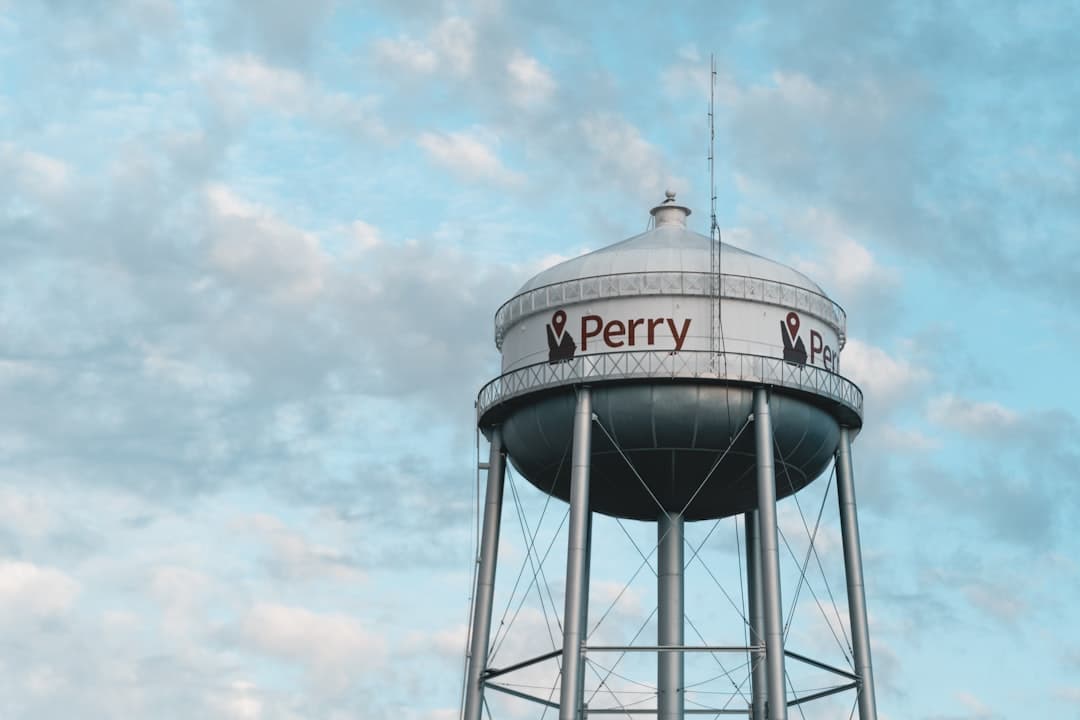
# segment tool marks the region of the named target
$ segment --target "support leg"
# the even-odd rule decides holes
[[[592,417],[590,389],[582,387],[578,391],[574,422],[567,567],[564,622],[562,678],[560,700],[559,720],[580,720],[583,696],[582,649],[584,638],[584,611],[588,580],[589,550],[588,544],[589,496]]]
[[[684,522],[681,514],[664,512],[658,518],[658,646],[682,646],[684,642]],[[680,651],[658,651],[658,720],[684,720],[684,652]]]
[[[492,429],[484,516],[471,631],[471,641],[468,662],[463,720],[480,720],[483,701],[483,674],[487,667],[491,620],[505,474],[505,460],[500,427]]]
[[[754,510],[744,514],[747,571],[749,636],[750,644],[764,646],[764,622],[762,604],[761,573],[758,511]],[[765,650],[751,650],[751,720],[764,720],[767,692]]]
[[[787,716],[779,564],[778,540],[773,452],[773,437],[767,392],[763,387],[754,391],[754,416],[757,468],[757,480],[762,598],[766,652],[766,671],[769,720],[786,720]]]
[[[586,581],[583,588],[582,615],[581,627],[582,631],[582,643],[586,644],[588,637],[589,584],[588,580],[591,576],[592,521],[593,515],[590,509],[587,514],[585,569],[585,575]],[[583,698],[584,696],[587,659],[583,656],[579,666],[579,684]]]
[[[858,704],[860,720],[876,720],[877,716],[862,568],[862,561],[851,457],[851,434],[849,428],[843,427],[840,432],[840,442],[836,457],[837,469],[837,484],[851,631],[855,664],[855,671],[859,678],[859,689]]]

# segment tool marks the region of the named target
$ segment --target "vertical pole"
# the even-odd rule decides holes
[[[578,392],[574,419],[566,586],[563,630],[562,678],[560,700],[559,720],[579,720],[583,696],[582,647],[584,639],[583,622],[588,580],[589,550],[588,544],[589,492],[592,417],[590,389],[582,386]]]
[[[749,636],[751,645],[764,646],[764,619],[763,615],[758,511],[752,510],[744,514],[746,542]],[[767,691],[765,650],[751,650],[750,656],[752,672],[751,679],[751,720],[764,720]]]
[[[662,512],[658,519],[658,646],[680,646],[684,645],[684,520],[681,514],[673,512]],[[658,720],[684,720],[684,654],[682,650],[672,651],[659,650],[658,655]]]
[[[787,710],[785,680],[778,541],[772,428],[767,391],[763,387],[754,390],[754,415],[757,469],[757,481],[762,600],[766,654],[766,670],[768,705],[767,719],[772,720],[787,720]]]
[[[589,584],[588,580],[591,576],[591,559],[593,514],[590,509],[587,514],[585,569],[585,575],[586,581],[583,588],[582,615],[581,628],[583,644],[587,643],[588,637]],[[579,664],[579,685],[581,692],[584,698],[586,669],[586,660],[584,656]]]
[[[501,429],[497,425],[491,433],[486,495],[471,633],[471,642],[468,663],[466,692],[463,720],[481,720],[483,701],[483,674],[487,667],[490,632],[505,474],[505,455],[502,445]]]
[[[858,708],[860,720],[876,720],[876,702],[873,678],[863,577],[862,559],[854,487],[851,453],[851,436],[849,428],[841,426],[839,447],[837,453],[837,485],[850,621],[856,674],[859,678]]]

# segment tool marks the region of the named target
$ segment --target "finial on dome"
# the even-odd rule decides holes
[[[686,227],[686,218],[691,214],[691,210],[687,207],[676,204],[676,194],[674,190],[669,189],[665,191],[665,200],[660,204],[651,209],[650,213],[655,219],[655,228],[671,225]]]

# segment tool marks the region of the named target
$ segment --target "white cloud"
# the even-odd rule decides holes
[[[941,447],[941,441],[934,437],[929,436],[916,429],[904,428],[886,422],[880,428],[878,435],[883,445],[890,450],[909,451],[919,452],[937,449]]]
[[[356,97],[347,93],[328,90],[306,75],[294,70],[272,66],[254,56],[226,57],[215,64],[209,82],[213,94],[230,115],[241,116],[257,108],[272,110],[288,117],[304,117],[331,128],[368,137],[383,138],[386,134],[386,129],[377,114],[378,100],[373,97]]]
[[[188,568],[172,565],[165,565],[154,569],[151,582],[151,591],[158,599],[171,607],[189,609],[198,604],[210,586],[210,579],[202,573]]]
[[[23,617],[50,618],[64,615],[70,611],[80,591],[80,583],[60,570],[15,560],[0,560],[0,608],[7,619]]]
[[[338,684],[346,677],[360,670],[369,670],[380,666],[385,658],[385,641],[380,635],[370,630],[354,617],[339,613],[318,613],[305,608],[269,603],[259,603],[250,609],[242,623],[242,633],[252,646],[262,652],[302,664],[315,673]]]
[[[590,587],[590,603],[602,608],[606,609],[614,603],[615,612],[619,615],[634,618],[643,616],[643,606],[641,594],[638,590],[626,587],[625,583],[601,579],[592,581]],[[590,630],[599,618],[598,616],[591,621]]]
[[[244,518],[239,524],[241,529],[252,531],[268,544],[272,552],[272,568],[274,572],[291,581],[299,581],[321,577],[328,577],[351,582],[362,582],[366,576],[355,566],[355,561],[339,549],[313,543],[277,518],[266,514],[257,514]]]
[[[709,66],[695,45],[687,45],[678,50],[678,60],[666,68],[662,73],[663,82],[661,86],[665,92],[674,97],[678,98],[685,95],[689,95],[696,99],[701,97],[708,98],[710,89]]]
[[[216,367],[202,358],[195,358],[179,350],[164,345],[142,341],[134,343],[142,352],[142,369],[144,374],[152,380],[168,384],[186,391],[198,391],[223,399],[234,397],[248,385],[250,379],[241,374]]]
[[[685,179],[669,174],[660,151],[643,137],[637,127],[622,117],[611,113],[589,112],[579,120],[578,127],[591,154],[597,176],[605,182],[621,185],[639,199],[646,202],[659,200],[666,188],[678,192],[684,191],[687,186]]]
[[[930,376],[927,370],[902,357],[850,337],[843,351],[841,364],[842,372],[860,386],[864,393],[867,408],[882,412],[912,396],[912,392],[926,382]]]
[[[10,186],[9,192],[23,195],[40,202],[51,202],[63,197],[70,187],[73,174],[72,168],[65,162],[55,157],[26,150],[8,142],[0,142],[0,187]]]
[[[542,271],[569,260],[591,252],[592,248],[583,246],[570,253],[549,253],[519,264],[515,264],[514,268],[517,274],[524,278],[531,277]]]
[[[27,689],[33,696],[49,696],[58,693],[65,687],[67,679],[54,667],[43,663],[27,669],[24,676],[24,682]]]
[[[150,592],[162,608],[161,628],[166,637],[172,642],[182,646],[194,647],[198,640],[200,631],[205,624],[203,605],[208,592],[212,589],[212,581],[206,574],[190,568],[167,564],[153,569],[150,584]]]
[[[993,617],[1007,623],[1015,622],[1027,609],[1027,605],[1014,590],[1006,586],[984,582],[967,584],[963,586],[963,593],[971,603]]]
[[[211,705],[225,718],[229,720],[258,720],[264,716],[265,704],[259,696],[258,689],[254,682],[239,680],[231,681],[223,690],[217,692],[211,700]]]
[[[285,300],[308,300],[324,288],[328,257],[316,236],[289,225],[268,209],[245,201],[225,185],[215,184],[206,189],[211,234],[210,259],[215,267],[238,282]]]
[[[438,67],[439,59],[432,47],[406,36],[393,39],[382,38],[374,43],[374,52],[377,59],[386,63],[399,66],[411,72],[422,74],[434,72]]]
[[[466,75],[473,69],[476,41],[476,31],[472,24],[466,19],[459,17],[449,17],[439,24],[432,33],[430,39],[433,46],[439,54],[449,65],[453,72],[459,75]]]
[[[468,19],[452,16],[443,20],[431,30],[423,41],[404,35],[394,38],[381,38],[374,43],[374,53],[376,60],[386,65],[393,66],[414,74],[428,75],[443,69],[460,78],[469,75],[474,67],[477,40],[475,27]]]
[[[443,708],[429,711],[422,715],[420,720],[456,720],[459,716],[459,710],[456,708]]]
[[[834,212],[823,208],[809,208],[793,223],[792,232],[800,238],[810,240],[814,245],[813,260],[798,257],[794,264],[796,268],[830,290],[837,288],[846,298],[868,292],[879,292],[883,289],[897,284],[898,278],[895,272],[880,265],[867,247],[855,240],[851,231]]]
[[[359,251],[369,250],[376,247],[382,243],[381,233],[377,227],[362,221],[356,220],[350,226],[350,234],[355,247]]]
[[[453,132],[447,133],[425,132],[420,136],[418,143],[437,163],[457,174],[471,179],[488,181],[507,186],[519,186],[525,182],[524,176],[505,167],[492,147],[497,145],[497,138],[485,137],[479,132]]]
[[[995,716],[991,708],[984,703],[981,699],[969,692],[963,691],[957,691],[953,695],[969,713],[969,717],[975,720],[992,718]]]
[[[465,643],[468,631],[468,626],[462,624],[432,632],[411,632],[406,637],[402,648],[407,652],[422,655],[431,653],[433,651],[443,657],[452,661],[460,660],[465,649]]]
[[[303,102],[311,91],[308,80],[298,71],[274,67],[253,56],[244,56],[224,59],[218,69],[222,79],[230,83],[233,87],[246,92],[246,100],[256,104],[274,108],[282,112],[291,114],[304,110]]]
[[[772,75],[773,86],[757,87],[754,91],[765,96],[776,95],[787,105],[798,112],[821,112],[826,110],[833,101],[828,92],[803,73],[791,73],[777,72]]]
[[[21,535],[34,539],[41,538],[56,528],[60,521],[52,504],[38,491],[27,491],[21,492],[11,487],[0,488],[0,526],[12,530],[16,530]]]
[[[246,0],[225,0],[214,4],[214,12],[209,13],[213,37],[217,44],[230,50],[249,50],[278,62],[297,65],[304,65],[312,54],[326,46],[319,33],[337,5],[336,0],[307,0],[300,2],[274,0],[253,5]]]
[[[927,409],[929,417],[935,423],[956,429],[967,434],[977,436],[996,436],[1006,434],[1017,425],[1020,419],[1019,414],[995,402],[979,402],[947,393],[932,398],[928,403]]]
[[[616,580],[595,579],[591,581],[589,593],[591,609],[588,622],[589,642],[596,644],[621,644],[634,635],[648,616],[655,602],[655,579],[647,568],[641,571],[633,583],[628,584],[629,576]],[[651,565],[655,566],[656,558],[652,557]],[[689,549],[686,556],[689,561],[690,555]],[[563,607],[559,606],[560,614]]]
[[[509,59],[507,66],[507,70],[513,83],[511,91],[511,96],[515,104],[526,109],[545,104],[549,101],[557,88],[557,84],[549,71],[534,58],[530,57],[518,51]]]

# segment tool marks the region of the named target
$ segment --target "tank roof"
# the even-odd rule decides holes
[[[583,278],[642,272],[675,272],[712,273],[712,254],[715,241],[678,223],[666,223],[635,236],[606,247],[560,263],[537,274],[523,285],[516,295],[541,287]],[[822,288],[803,274],[783,264],[731,245],[720,242],[720,265],[724,274],[766,279],[802,288],[819,295],[826,296]]]

